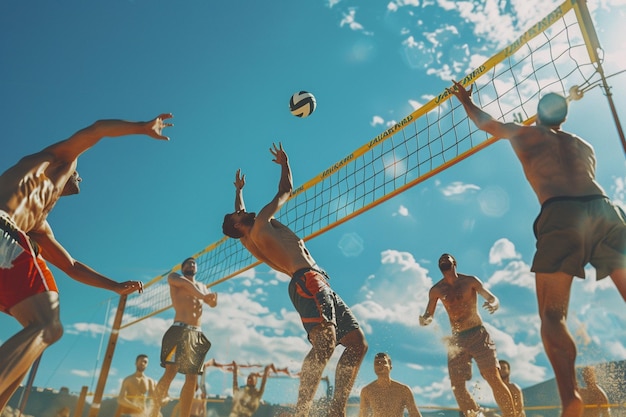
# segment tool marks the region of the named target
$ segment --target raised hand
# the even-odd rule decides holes
[[[245,185],[245,175],[241,175],[241,171],[239,168],[236,172],[236,177],[234,183],[235,187],[239,190],[243,188]]]
[[[473,83],[468,91],[461,83],[454,80],[453,81],[454,86],[451,88],[446,88],[447,92],[456,96],[459,101],[463,103],[471,101],[471,96],[473,89],[474,85]]]
[[[280,165],[284,165],[287,164],[288,159],[287,155],[283,149],[282,144],[280,141],[278,147],[277,147],[275,143],[272,144],[274,148],[270,148],[270,151],[274,157],[273,162],[274,162]]]
[[[146,122],[148,129],[149,129],[146,133],[147,135],[156,139],[165,140],[169,140],[169,137],[162,135],[163,128],[174,126],[172,123],[167,123],[164,121],[173,117],[172,113],[163,113],[158,116],[154,119],[150,121]]]

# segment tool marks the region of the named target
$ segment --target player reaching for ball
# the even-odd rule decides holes
[[[574,276],[585,278],[584,266],[588,263],[595,267],[597,280],[610,276],[622,297],[626,302],[626,214],[606,196],[605,192],[595,179],[596,158],[593,147],[581,138],[561,130],[568,108],[566,98],[551,92],[541,98],[538,105],[536,126],[524,126],[514,123],[501,123],[476,106],[471,99],[472,88],[466,90],[462,84],[454,81],[454,87],[447,91],[457,97],[476,126],[494,136],[508,139],[522,165],[526,177],[541,205],[541,210],[533,226],[536,239],[536,251],[531,269],[536,275],[536,286],[542,338],[545,350],[554,370],[562,405],[562,416],[567,417],[580,417],[583,412],[583,402],[577,388],[575,367],[576,347],[566,325],[571,286]]]
[[[316,263],[300,238],[287,227],[274,218],[275,214],[289,198],[293,187],[291,171],[287,156],[280,143],[278,147],[274,144],[270,151],[274,157],[273,161],[282,167],[277,195],[258,213],[246,212],[242,192],[246,180],[238,169],[235,179],[235,212],[224,216],[223,234],[239,240],[256,258],[278,271],[290,276],[289,293],[292,302],[299,314],[312,346],[302,365],[298,400],[296,406],[296,416],[307,416],[324,369],[338,344],[342,344],[345,348],[337,364],[334,395],[330,405],[330,416],[345,416],[348,397],[367,348],[364,334],[350,309],[330,287],[327,275]]]
[[[32,364],[43,351],[61,337],[63,331],[59,315],[59,297],[56,283],[44,260],[48,261],[72,278],[85,284],[125,294],[143,290],[142,282],[138,281],[115,282],[73,258],[55,238],[51,227],[47,221],[47,215],[60,197],[79,193],[80,176],[76,170],[78,157],[105,137],[142,134],[161,140],[169,140],[161,134],[163,129],[172,125],[165,122],[172,114],[162,114],[152,120],[145,122],[130,122],[119,120],[101,120],[75,133],[68,138],[22,159],[0,176],[0,289],[0,310],[16,318],[25,328],[0,345],[0,411],[4,407]]]

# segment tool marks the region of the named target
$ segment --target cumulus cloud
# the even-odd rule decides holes
[[[511,241],[505,238],[501,238],[494,243],[490,249],[489,254],[489,263],[501,265],[503,260],[514,259],[518,259],[522,256],[516,251],[515,246]]]
[[[396,323],[411,327],[416,326],[415,311],[422,311],[427,304],[428,293],[433,281],[427,276],[427,271],[416,262],[412,254],[390,249],[381,252],[381,264],[379,269],[373,276],[369,278],[360,290],[362,301],[351,307],[367,330],[372,331],[372,322],[385,323]]]
[[[530,266],[522,261],[512,261],[507,263],[503,269],[496,270],[487,281],[486,286],[491,287],[500,284],[508,284],[519,287],[526,288],[531,290],[535,290],[535,281],[534,274],[530,270]]]

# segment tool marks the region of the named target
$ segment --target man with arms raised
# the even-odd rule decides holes
[[[419,317],[420,325],[425,326],[432,322],[438,300],[442,302],[449,316],[452,333],[448,348],[448,369],[453,392],[461,411],[468,417],[478,415],[480,408],[467,389],[466,382],[472,377],[471,360],[475,360],[482,376],[491,387],[496,401],[502,412],[503,417],[516,417],[511,393],[500,377],[495,345],[489,335],[477,310],[477,294],[486,300],[483,306],[491,315],[499,308],[499,302],[496,296],[487,289],[477,277],[458,273],[456,259],[448,254],[442,254],[437,263],[444,277],[429,290],[429,300],[424,315]]]
[[[223,233],[233,238],[239,238],[242,244],[257,258],[276,270],[290,276],[289,293],[293,304],[300,315],[312,347],[303,361],[298,399],[296,406],[296,416],[307,416],[324,370],[338,343],[346,347],[337,365],[334,397],[330,405],[330,416],[345,416],[348,397],[367,349],[364,335],[351,311],[343,301],[329,286],[326,273],[319,268],[301,239],[287,227],[274,218],[275,214],[289,198],[293,187],[291,172],[287,156],[282,147],[274,144],[270,151],[274,157],[273,161],[281,166],[281,175],[277,194],[258,214],[246,212],[242,192],[246,179],[237,170],[235,182],[236,191],[235,212],[224,216]]]
[[[25,328],[4,343],[0,348],[0,411],[4,407],[36,358],[50,345],[59,339],[63,331],[59,316],[59,296],[56,283],[44,260],[48,261],[72,278],[85,284],[125,294],[143,290],[142,282],[136,281],[116,282],[74,259],[56,239],[46,217],[60,197],[79,193],[80,176],[76,170],[78,157],[105,137],[115,137],[127,135],[146,135],[158,140],[169,140],[162,133],[162,129],[172,125],[165,122],[172,114],[162,114],[154,119],[146,122],[130,122],[119,120],[101,120],[81,130],[64,140],[49,146],[41,151],[23,158],[0,176],[0,310],[16,318]]]
[[[533,230],[537,239],[536,250],[531,270],[535,273],[539,314],[541,321],[541,334],[545,350],[554,370],[563,410],[563,417],[581,417],[583,410],[583,403],[577,388],[575,366],[576,346],[566,324],[572,282],[574,276],[585,278],[584,266],[588,263],[595,267],[597,281],[610,275],[623,299],[626,300],[626,214],[606,196],[605,192],[595,179],[596,158],[593,147],[581,138],[560,129],[566,118],[568,109],[566,98],[554,93],[545,94],[538,103],[536,126],[528,126],[499,122],[475,105],[471,98],[472,86],[469,91],[456,81],[449,92],[455,95],[477,127],[496,137],[509,139],[514,151],[521,163],[526,177],[541,205],[541,211],[534,224]]]
[[[238,366],[236,362],[233,362],[233,405],[230,413],[230,417],[252,417],[259,408],[269,374],[269,370],[276,372],[273,364],[267,365],[264,370],[260,387],[257,390],[256,386],[259,374],[251,372],[248,376],[246,385],[240,388],[238,384]]]
[[[195,280],[197,269],[196,260],[192,257],[184,260],[181,264],[182,275],[172,272],[168,275],[168,281],[172,303],[175,312],[174,323],[165,333],[162,340],[161,359],[161,366],[165,368],[165,372],[157,384],[155,391],[154,407],[151,416],[158,417],[161,406],[166,400],[169,388],[177,373],[185,374],[185,381],[180,394],[180,417],[189,417],[196,389],[198,376],[204,372],[204,359],[212,344],[201,331],[201,321],[204,303],[213,308],[217,305],[217,294],[210,291],[207,286]]]
[[[398,382],[390,378],[390,374],[392,367],[392,362],[390,356],[386,353],[377,353],[374,359],[374,369],[377,379],[363,388],[360,397],[360,417],[403,417],[406,409],[409,417],[422,417],[416,405],[413,393],[409,386]]]

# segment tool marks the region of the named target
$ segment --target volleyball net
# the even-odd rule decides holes
[[[277,214],[277,218],[305,240],[309,240],[335,227],[420,183],[497,141],[476,128],[458,102],[445,89],[425,104],[357,149],[294,190],[291,197]],[[473,100],[478,106],[501,122],[533,123],[539,97],[548,92],[556,92],[577,100],[588,89],[598,84],[602,75],[598,55],[599,46],[585,6],[574,0],[567,0],[525,32],[515,41],[458,81],[467,86],[474,83]],[[234,277],[259,264],[237,239],[223,237],[195,255],[198,266],[197,280],[208,285],[214,285]],[[170,272],[180,269],[176,264],[171,270],[145,284],[144,294],[129,294],[120,328],[128,327],[172,307],[166,278]]]

